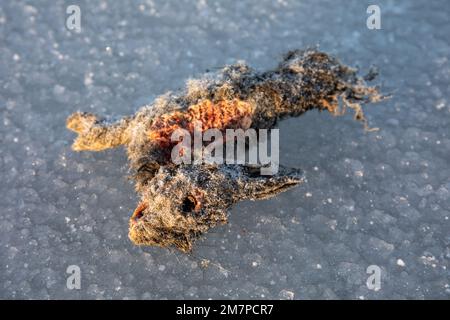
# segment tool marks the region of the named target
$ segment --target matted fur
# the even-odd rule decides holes
[[[351,108],[355,114],[355,119],[362,121],[368,130],[367,124],[360,104],[379,101],[383,98],[376,87],[367,86],[364,78],[357,76],[357,71],[340,63],[337,59],[314,49],[292,51],[286,54],[276,69],[264,72],[255,71],[243,63],[227,66],[214,74],[207,73],[202,79],[188,81],[185,90],[160,96],[150,105],[142,107],[134,116],[126,117],[116,122],[111,122],[89,113],[76,112],[67,119],[67,127],[78,134],[72,148],[77,151],[85,150],[98,151],[122,145],[127,148],[130,165],[141,200],[130,219],[128,236],[137,245],[174,246],[183,251],[190,251],[194,240],[212,227],[227,222],[227,210],[235,203],[245,199],[256,200],[271,197],[294,186],[303,180],[300,170],[282,168],[275,176],[260,176],[258,171],[246,166],[230,165],[175,165],[170,161],[171,144],[168,138],[175,129],[182,128],[192,132],[194,120],[203,122],[203,130],[214,127],[220,130],[242,128],[271,129],[283,118],[300,115],[309,110],[326,110],[335,115],[343,114],[346,108]],[[367,78],[374,78],[372,73]]]

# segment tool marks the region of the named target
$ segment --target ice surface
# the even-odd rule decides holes
[[[449,1],[444,1],[296,1],[292,0],[274,1],[70,1],[81,6],[81,33],[65,29],[67,1],[16,1],[0,2],[0,177],[0,298],[94,298],[98,299],[227,298],[324,299],[450,298],[450,74]],[[378,132],[364,134],[362,126],[347,116],[339,118],[315,112],[281,123],[281,163],[305,169],[308,183],[268,201],[239,203],[232,211],[229,224],[215,229],[198,242],[192,255],[156,248],[135,248],[127,238],[128,219],[138,200],[127,177],[126,155],[122,149],[96,153],[75,153],[69,149],[74,136],[64,128],[66,118],[72,111],[81,110],[117,116],[131,113],[163,92],[179,88],[190,77],[241,59],[260,69],[272,68],[284,51],[316,44],[341,58],[344,62],[367,70],[373,63],[379,67],[384,91],[395,93],[392,99],[366,109],[371,126],[382,129]],[[382,30],[366,29],[367,5],[381,5]],[[366,287],[368,265],[378,265],[381,270],[381,288],[376,291]],[[70,290],[66,287],[68,265],[81,267],[81,289]]]

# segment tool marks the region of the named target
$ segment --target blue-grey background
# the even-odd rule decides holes
[[[47,298],[150,299],[174,298],[391,299],[450,298],[450,106],[449,101],[450,1],[344,1],[290,0],[268,1],[15,1],[0,1],[0,298]],[[394,98],[365,109],[371,126],[380,128],[380,132],[364,133],[362,125],[352,120],[351,114],[336,118],[326,113],[313,112],[281,123],[281,164],[304,168],[308,182],[271,200],[241,203],[232,209],[229,224],[215,229],[199,241],[192,256],[160,248],[137,248],[127,239],[128,219],[137,202],[132,183],[126,179],[127,165],[124,149],[95,153],[74,153],[69,147],[75,135],[65,129],[65,119],[72,111],[83,110],[105,115],[127,115],[165,91],[180,88],[188,78],[241,59],[261,70],[274,67],[284,51],[314,45],[339,57],[343,62],[367,70],[374,63],[381,71],[378,81]],[[66,30],[67,5],[78,4],[81,10],[81,33]],[[80,290],[66,289],[66,267],[78,264],[82,273]],[[366,26],[368,4],[378,4],[381,9],[381,30],[369,30]],[[382,268],[381,290],[368,290],[366,268],[372,264]]]

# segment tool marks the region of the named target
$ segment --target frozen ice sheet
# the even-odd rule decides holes
[[[66,1],[17,1],[0,2],[0,178],[0,298],[115,298],[161,299],[166,298],[241,298],[324,299],[450,298],[450,128],[449,1],[370,1],[381,8],[382,30],[366,29],[367,1],[261,1],[71,1],[81,7],[81,33],[65,29]],[[79,109],[104,114],[126,115],[163,92],[181,87],[185,80],[206,70],[242,59],[260,69],[273,67],[285,50],[317,44],[324,50],[335,54],[346,63],[368,69],[372,63],[378,66],[384,91],[395,93],[391,100],[366,108],[372,126],[381,128],[380,132],[364,134],[362,126],[349,116],[338,118],[315,112],[281,123],[281,163],[301,167],[306,171],[308,182],[299,187],[268,201],[242,203],[232,209],[230,224],[215,229],[198,242],[192,256],[157,248],[135,248],[127,238],[128,218],[137,201],[132,185],[126,178],[126,159],[123,149],[98,153],[74,153],[69,148],[74,135],[65,129],[65,117]],[[77,264],[81,271],[81,290],[69,290],[66,286],[66,267]],[[366,269],[370,264],[381,267],[381,287],[379,291],[368,290]]]

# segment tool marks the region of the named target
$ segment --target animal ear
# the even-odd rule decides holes
[[[261,175],[261,167],[248,167],[246,166],[242,168],[242,178],[241,182],[242,190],[241,189],[243,199],[257,200],[270,198],[295,186],[304,181],[303,171],[299,169],[280,167],[277,173],[273,175]]]

